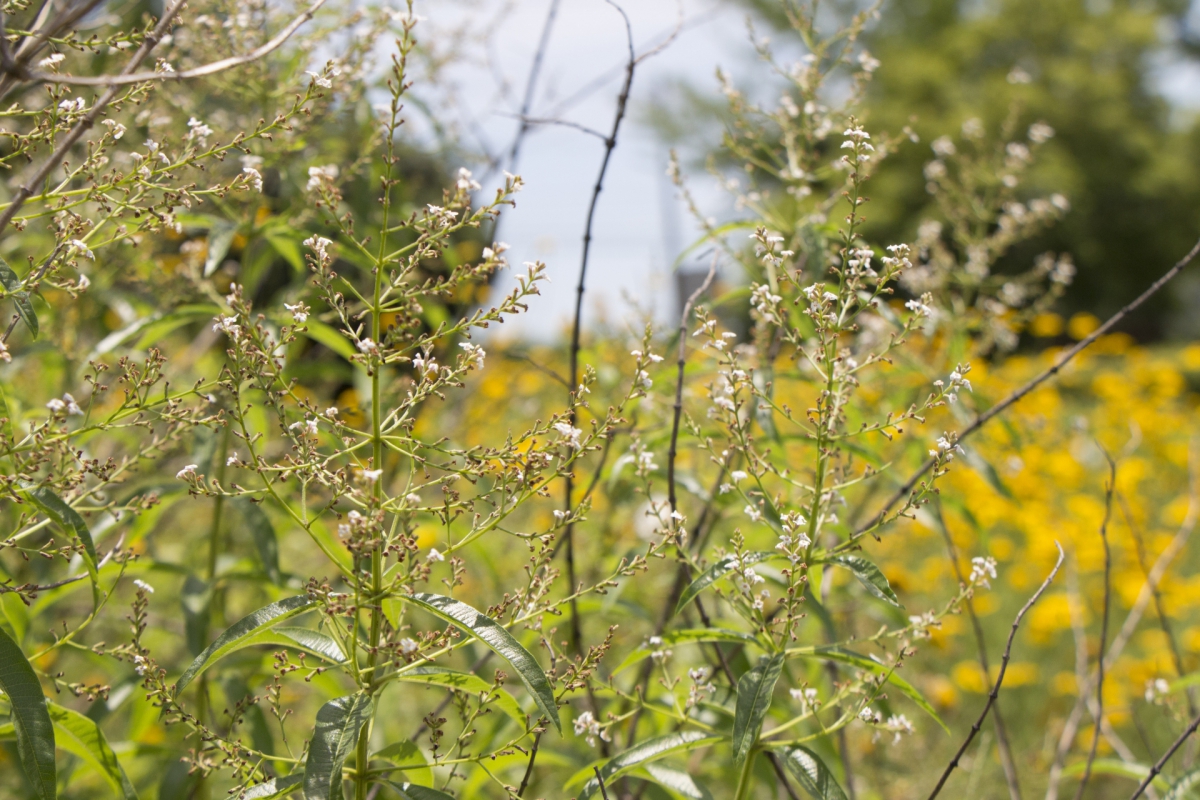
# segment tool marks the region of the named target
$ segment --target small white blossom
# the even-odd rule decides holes
[[[584,735],[590,747],[596,745],[597,737],[604,741],[611,741],[611,737],[606,729],[601,728],[600,724],[596,721],[591,711],[584,711],[573,721],[574,731],[577,736]]]
[[[49,68],[54,67],[65,59],[65,56],[61,53],[55,53],[38,61],[38,66],[44,68]]]
[[[405,637],[399,643],[402,653],[407,656],[416,653],[419,649],[418,643],[411,638]]]
[[[175,474],[177,479],[186,480],[195,477],[198,466],[197,464],[189,464]]]
[[[306,185],[306,191],[313,191],[330,186],[337,178],[339,174],[339,168],[335,165],[309,167],[308,173],[309,179]]]
[[[382,469],[376,469],[372,470],[362,470],[362,478],[370,484],[373,484],[380,479],[383,471]]]
[[[972,584],[978,584],[990,589],[990,584],[989,579],[995,579],[997,575],[995,559],[990,557],[974,557],[972,560],[972,570],[969,580]]]
[[[444,562],[445,558],[443,554],[439,552],[436,548],[431,548],[426,557],[427,562]]]
[[[251,166],[244,166],[243,173],[247,176],[247,180],[259,194],[263,192],[263,178],[259,170]]]
[[[122,138],[126,131],[125,126],[111,119],[102,120],[102,124],[109,128],[111,134],[114,140],[118,140]]]
[[[284,305],[286,310],[292,313],[294,321],[298,324],[302,324],[307,320],[310,310],[304,303],[298,303],[294,305],[285,303]]]
[[[89,249],[86,243],[78,239],[72,239],[68,241],[68,245],[74,253],[89,260],[95,260],[94,253]]]
[[[576,428],[565,422],[558,422],[552,426],[564,439],[566,443],[577,450],[581,448],[580,437],[582,433],[581,429]]]
[[[140,579],[134,579],[133,582],[136,587],[149,594],[153,594],[155,591],[154,587],[148,583]]]

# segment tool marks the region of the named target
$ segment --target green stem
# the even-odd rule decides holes
[[[748,797],[750,788],[753,781],[752,770],[754,761],[757,755],[757,747],[750,750],[745,759],[740,772],[737,786],[733,800],[744,800]]]
[[[215,498],[212,518],[209,534],[209,546],[206,579],[210,593],[210,606],[209,610],[210,622],[214,620],[220,625],[221,621],[218,594],[213,588],[215,581],[218,555],[220,551],[220,539],[221,523],[225,497],[223,493]],[[209,697],[208,674],[202,674],[198,682],[197,693],[197,719],[204,725],[208,714],[208,701]],[[230,435],[230,429],[227,425],[223,431],[220,448],[216,456],[216,478],[219,484],[224,484]],[[210,795],[210,787],[202,775],[198,781],[195,796],[198,800],[206,800]]]

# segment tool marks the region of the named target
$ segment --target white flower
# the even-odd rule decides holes
[[[731,472],[731,477],[735,482],[739,482],[746,479],[748,475],[745,471],[739,470],[735,470]]]
[[[423,378],[432,380],[438,377],[440,367],[435,359],[426,354],[418,354],[412,357],[412,363],[418,375]]]
[[[989,578],[994,580],[997,575],[995,559],[990,557],[974,557],[972,560],[972,571],[970,575],[969,581],[973,584],[977,583],[987,588],[990,588]]]
[[[83,415],[83,411],[77,403],[74,397],[69,393],[64,393],[63,400],[66,404],[66,410],[69,415]]]
[[[376,469],[372,470],[362,470],[362,477],[370,484],[374,484],[381,477],[383,470],[381,469]]]
[[[240,459],[238,455],[234,453],[227,458],[226,466],[236,466],[240,463]]]
[[[189,464],[175,474],[177,479],[186,480],[195,477],[198,466],[197,464]]]
[[[567,516],[567,512],[559,509],[555,509],[552,513],[557,522],[561,524],[565,520]]]
[[[244,166],[243,172],[247,177],[248,182],[253,186],[255,190],[262,194],[263,190],[263,179],[261,173],[254,166]]]
[[[1146,681],[1145,698],[1146,702],[1153,702],[1159,697],[1169,694],[1170,688],[1169,683],[1161,678]]]
[[[58,109],[65,113],[82,112],[86,106],[85,101],[81,98],[75,98],[74,100],[68,99],[61,101],[58,105]]]
[[[1055,130],[1050,126],[1043,122],[1037,122],[1030,126],[1027,133],[1029,140],[1035,144],[1041,144],[1047,141],[1055,135]]]
[[[325,237],[317,236],[313,236],[303,241],[304,246],[308,247],[314,251],[320,261],[324,262],[328,257],[327,247],[333,242]]]
[[[446,557],[435,548],[431,548],[425,559],[429,562],[444,562]]]
[[[62,411],[66,408],[66,404],[61,400],[57,398],[54,398],[46,403],[46,407],[53,413],[58,413]]]
[[[38,66],[44,68],[53,67],[62,62],[66,57],[61,53],[55,53],[39,61]]]
[[[580,449],[581,445],[580,438],[582,431],[565,422],[557,422],[552,427],[563,437],[567,444],[576,449]]]
[[[650,472],[655,470],[659,467],[654,463],[654,454],[649,451],[642,451],[637,456],[638,467],[641,471]]]
[[[419,646],[417,642],[410,638],[404,637],[399,643],[402,653],[407,656],[415,653],[419,650]]]
[[[943,158],[951,156],[956,153],[956,148],[952,140],[947,136],[943,136],[936,139],[930,144],[933,151],[938,157]]]
[[[206,124],[192,116],[188,121],[189,132],[187,137],[196,139],[203,143],[207,137],[214,133],[213,129]]]
[[[311,77],[313,83],[321,88],[332,88],[332,83],[328,78],[324,77],[319,73],[311,71],[306,71],[306,74]]]
[[[474,364],[477,369],[483,369],[487,352],[480,346],[474,345],[468,342],[464,342],[459,345],[466,353],[467,361]]]
[[[330,419],[333,419],[337,417],[339,413],[339,409],[335,406],[326,409],[324,413],[325,416]]]
[[[146,593],[153,594],[155,591],[154,587],[148,583],[140,579],[134,579],[133,583],[138,588]]]
[[[602,729],[600,725],[595,719],[591,711],[585,711],[578,716],[573,722],[574,730],[577,736],[581,735],[585,736],[589,746],[595,746],[597,737],[604,741],[611,741],[610,736],[606,730]]]
[[[362,353],[368,355],[379,355],[379,347],[374,341],[369,338],[364,338],[356,343],[357,349]]]
[[[902,734],[912,734],[915,730],[913,725],[904,714],[900,714],[890,716],[885,723],[885,727],[889,730],[893,731],[895,735],[892,743],[893,745],[899,742]]]
[[[472,178],[472,173],[465,168],[458,169],[458,178],[456,182],[457,188],[464,191],[477,191],[482,188],[480,184]]]
[[[102,124],[109,128],[114,140],[120,140],[126,131],[125,126],[110,119],[102,120]]]
[[[309,192],[333,185],[333,181],[337,179],[339,172],[339,168],[335,165],[309,167],[308,173],[309,179],[305,189]]]
[[[744,513],[749,516],[752,522],[759,522],[763,517],[762,513],[752,505],[747,505],[744,509]]]
[[[214,332],[224,332],[232,339],[236,341],[241,336],[241,330],[240,325],[236,324],[237,318],[233,316],[216,317],[217,320],[213,327]]]
[[[1032,82],[1032,76],[1026,71],[1019,66],[1015,66],[1008,74],[1006,78],[1007,82],[1014,85],[1023,84],[1028,84]]]
[[[139,654],[135,654],[133,657],[133,661],[135,666],[135,670],[138,675],[145,675],[149,663],[147,659]]]
[[[412,506],[420,505],[422,501],[419,495],[414,493],[410,493],[405,496],[405,502]]]
[[[298,324],[304,323],[308,317],[310,309],[302,302],[294,305],[285,303],[284,305],[286,310],[292,313],[294,321]]]
[[[70,239],[67,244],[73,252],[87,259],[95,261],[94,253],[88,248],[86,243],[78,239]]]
[[[11,363],[13,357],[3,341],[0,341],[0,361],[7,363]]]

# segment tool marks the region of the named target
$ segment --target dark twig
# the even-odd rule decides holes
[[[1190,251],[1140,295],[1117,312],[1090,334],[1060,356],[1053,365],[980,415],[958,435],[958,442],[963,441],[991,420],[1019,401],[1047,380],[1056,375],[1081,352],[1117,325],[1127,316],[1156,294],[1183,270],[1200,252],[1200,240]],[[935,465],[935,459],[929,457],[892,495],[876,515],[855,533],[856,538],[877,527],[885,520],[889,511],[898,503],[911,493],[917,482]]]
[[[521,783],[516,794],[518,798],[522,797],[532,777],[536,757],[540,744],[541,735],[540,731],[536,736],[534,742],[530,751],[528,764]]]
[[[1000,707],[997,702],[992,713],[993,722],[997,736],[997,745],[1011,800],[1021,800],[1019,781],[1016,767]],[[991,691],[990,667],[985,638],[981,623],[975,611],[972,598],[967,597],[966,606],[976,639],[979,662],[984,678],[984,683]],[[946,542],[949,557],[957,579],[960,585],[967,583],[959,562],[959,555],[943,516],[940,504],[935,502],[933,508],[934,516]]]
[[[1075,795],[1075,800],[1081,800],[1090,776],[1095,759],[1104,718],[1103,691],[1105,676],[1104,654],[1106,650],[1111,600],[1111,556],[1107,533],[1107,529],[1111,518],[1113,494],[1115,490],[1116,464],[1106,450],[1101,447],[1110,468],[1109,482],[1106,491],[1105,515],[1100,528],[1100,533],[1104,550],[1104,588],[1102,622],[1097,670],[1095,726],[1086,765]]]
[[[678,436],[682,413],[682,400],[685,374],[688,318],[695,303],[710,286],[716,274],[717,255],[715,252],[708,272],[702,284],[688,298],[681,313],[677,357],[677,383],[675,389],[672,429],[667,461],[667,475],[669,504],[672,512],[677,511],[676,466]]]
[[[593,770],[595,774],[603,800],[609,800],[603,777],[601,774],[598,766],[594,766]]]
[[[1056,576],[1064,560],[1064,553],[1060,544],[1056,542],[1059,556],[1053,569],[1037,590],[1020,610],[1013,621],[1002,658],[1001,665],[997,678],[983,710],[973,725],[967,737],[943,772],[938,782],[929,796],[928,800],[933,800],[940,792],[954,769],[980,729],[997,698],[1007,669],[1015,636],[1021,621],[1025,615],[1045,591]]]
[[[453,698],[454,694],[452,691],[447,693],[443,699],[428,716],[435,718],[443,711]],[[469,668],[468,672],[474,674],[485,665],[492,655],[492,651],[488,651],[478,658],[474,664]],[[410,739],[415,742],[428,727],[423,719],[421,723]]]
[[[1187,728],[1177,739],[1168,750],[1151,768],[1148,774],[1139,785],[1129,800],[1135,800],[1143,794],[1155,778],[1162,770],[1166,763],[1182,745],[1200,726],[1200,716],[1196,716]]]
[[[561,0],[551,0],[550,4],[530,69],[519,115],[521,123],[513,142],[508,157],[508,170],[515,173],[520,151],[527,134],[533,123],[529,118],[537,83],[548,47],[550,35]]]
[[[568,422],[573,427],[577,427],[578,415],[579,355],[581,347],[582,309],[595,213],[606,173],[616,146],[618,132],[625,116],[635,70],[639,60],[635,55],[631,24],[623,9],[611,0],[607,0],[621,15],[625,22],[629,54],[623,86],[618,96],[611,132],[605,142],[605,151],[589,205],[584,232],[582,257],[577,287],[569,358],[570,369]],[[573,595],[576,591],[576,577],[573,521],[569,521],[564,532],[566,552],[566,568],[568,584]],[[583,655],[582,634],[577,602],[574,596],[571,601],[571,642],[576,655]],[[565,479],[564,504],[568,517],[572,515],[574,482],[572,473],[568,472]]]

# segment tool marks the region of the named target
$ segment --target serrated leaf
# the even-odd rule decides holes
[[[443,595],[428,593],[414,593],[405,599],[474,636],[511,664],[531,694],[539,709],[561,733],[561,723],[552,687],[536,659],[500,624],[468,605]]]
[[[253,539],[265,572],[273,583],[280,585],[283,579],[278,560],[278,545],[275,531],[269,519],[259,504],[256,504],[245,498],[237,498],[234,503]]]
[[[22,767],[39,800],[56,800],[55,736],[47,705],[47,701],[35,672],[18,645],[7,633],[0,629],[0,688],[11,705],[11,717]]]
[[[127,800],[136,800],[137,795],[103,733],[94,721],[75,711],[47,702],[49,715],[58,734],[57,746],[79,757],[103,777],[115,794]]]
[[[879,674],[886,674],[888,682],[894,686],[934,719],[949,734],[949,729],[929,703],[917,689],[886,666],[867,657],[844,648],[839,645],[828,645],[826,646],[794,648],[787,651],[787,656],[812,657],[844,663]]]
[[[611,785],[611,780],[631,770],[662,758],[673,753],[689,751],[721,741],[723,737],[709,734],[699,731],[681,731],[653,738],[645,741],[609,760],[600,769],[600,775],[606,785]],[[590,767],[580,771],[567,782],[565,789],[586,780],[577,800],[587,800],[599,791],[599,783]]]
[[[780,676],[785,658],[784,653],[780,652],[761,660],[756,666],[741,676],[738,682],[736,708],[732,741],[736,763],[740,765],[747,756],[757,740],[763,721],[770,706],[775,686]]]
[[[39,324],[27,291],[21,290],[22,281],[3,258],[0,258],[0,281],[6,290],[10,292],[19,316],[30,332],[35,340],[39,333]]]
[[[27,497],[44,513],[61,527],[74,534],[81,541],[83,548],[82,558],[92,584],[94,609],[99,606],[101,595],[99,580],[98,563],[94,542],[90,530],[80,514],[50,489],[44,487],[28,491]]]
[[[207,251],[203,275],[208,278],[220,267],[229,251],[231,245],[239,227],[237,223],[226,220],[219,220],[210,227],[207,239]]]
[[[846,800],[846,796],[832,773],[816,753],[804,746],[793,746],[776,751],[783,756],[785,765],[805,791],[815,800]]]
[[[870,594],[898,608],[903,608],[886,578],[876,565],[864,558],[852,555],[838,555],[828,557],[825,562],[850,570]]]
[[[304,773],[300,772],[283,777],[273,778],[251,788],[241,795],[242,800],[266,800],[285,796],[300,787],[304,779]]]
[[[674,793],[690,800],[712,800],[712,795],[706,788],[696,783],[692,776],[682,770],[662,764],[652,763],[643,766],[642,771],[648,779]]]
[[[677,614],[701,593],[710,586],[736,568],[743,568],[779,556],[778,552],[752,552],[744,554],[740,559],[735,555],[730,555],[718,560],[691,583],[682,593],[673,613]]]
[[[399,783],[387,780],[387,785],[399,793],[401,800],[456,800],[453,796],[432,788],[411,783]]]
[[[492,684],[475,675],[435,666],[426,666],[416,668],[398,675],[397,679],[401,681],[441,686],[447,688],[470,693],[484,693],[493,691]],[[501,688],[498,697],[491,701],[502,711],[523,726],[526,722],[526,717],[514,697]]]
[[[731,630],[712,628],[678,630],[662,633],[660,645],[642,645],[627,656],[613,671],[613,676],[648,657],[657,650],[682,644],[721,642],[738,643],[742,644],[756,641],[753,635]]]
[[[327,703],[317,712],[316,724],[306,760],[303,785],[305,800],[342,800],[343,765],[348,755],[356,746],[362,727],[369,722],[371,710],[371,698],[365,694],[358,693],[336,699]]]
[[[224,632],[192,662],[176,684],[174,692],[177,697],[190,682],[227,653],[238,648],[239,643],[287,619],[309,610],[314,604],[313,600],[303,595],[288,598],[268,605],[244,617]]]

